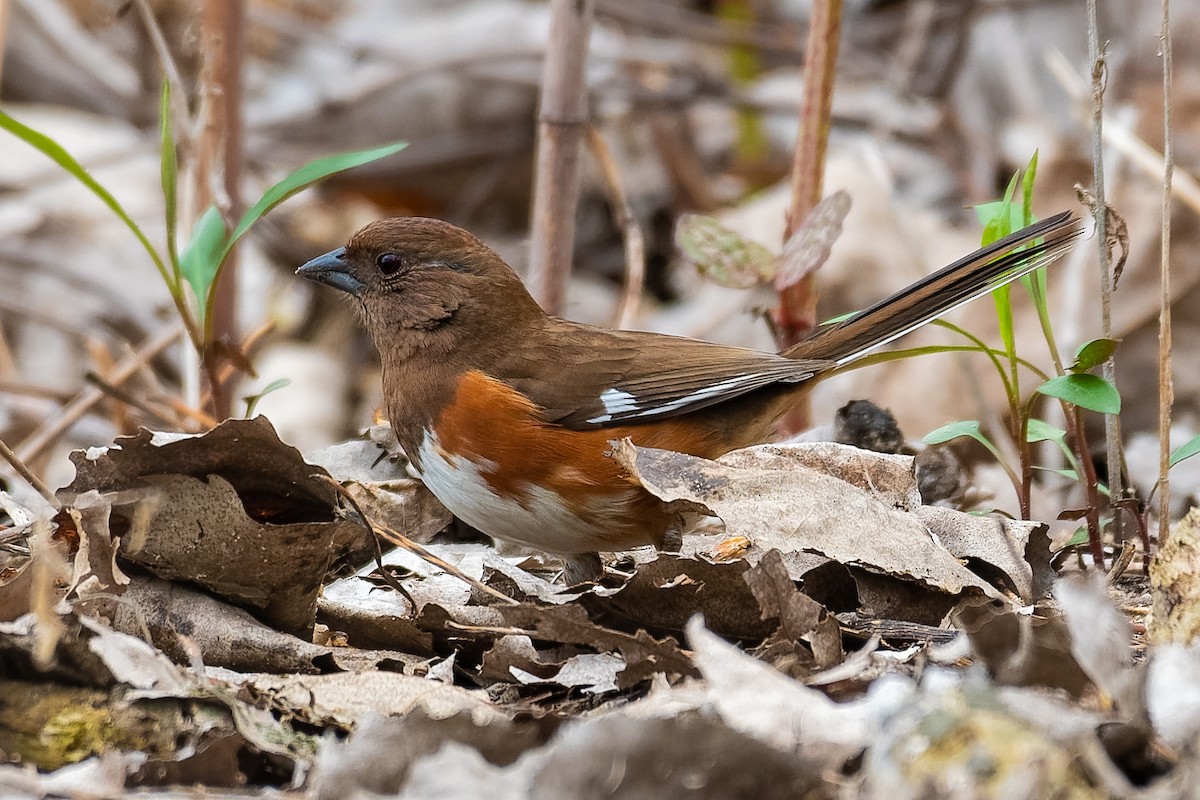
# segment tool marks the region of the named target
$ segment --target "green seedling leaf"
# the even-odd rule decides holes
[[[1116,414],[1120,412],[1121,399],[1117,390],[1110,382],[1099,376],[1084,373],[1059,376],[1050,379],[1037,388],[1038,393],[1063,400],[1083,408],[1105,414]]]
[[[1014,173],[1001,200],[975,206],[976,214],[984,228],[980,243],[985,246],[1005,236],[1022,227],[1023,212],[1020,206],[1014,206],[1014,200],[1020,173]]]
[[[288,198],[311,185],[339,172],[368,164],[398,152],[408,145],[405,141],[385,146],[339,154],[317,159],[298,169],[268,189],[257,202],[245,213],[229,237],[220,260],[222,264],[232,248],[257,220]]]
[[[1067,367],[1068,371],[1080,373],[1085,372],[1102,364],[1112,357],[1119,345],[1119,340],[1103,338],[1097,338],[1082,344],[1076,351],[1073,363]]]
[[[1033,469],[1058,475],[1073,481],[1079,481],[1079,476],[1078,472],[1072,469],[1062,468],[1050,468],[1038,465],[1034,465]]]
[[[978,442],[988,450],[999,462],[1003,463],[1002,456],[994,444],[983,434],[979,422],[975,420],[965,420],[947,424],[932,431],[923,438],[924,443],[932,445],[945,443],[957,438],[968,437]]]
[[[243,397],[246,407],[245,417],[250,418],[254,415],[254,411],[262,398],[271,393],[287,386],[291,383],[290,379],[282,378],[271,382],[257,393]]]
[[[1089,540],[1089,535],[1086,527],[1079,527],[1065,544],[1065,548],[1078,547],[1087,544]]]
[[[170,117],[170,80],[163,79],[160,101],[160,126],[161,154],[160,173],[164,202],[166,240],[168,256],[175,287],[180,283],[181,271],[176,239],[177,233],[177,152]]]
[[[170,287],[174,286],[172,278],[159,254],[140,228],[131,218],[120,203],[108,190],[92,177],[82,165],[52,138],[19,122],[4,112],[0,112],[0,128],[8,131],[50,158],[96,195],[126,225],[146,251],[156,266],[165,283]]]
[[[805,219],[803,224],[785,243],[777,265],[774,280],[776,289],[781,291],[795,285],[808,275],[816,271],[827,261],[832,248],[842,232],[844,220],[851,206],[850,195],[842,189],[821,200]]]
[[[1174,450],[1169,457],[1169,465],[1173,467],[1177,464],[1200,453],[1200,436],[1197,436]]]
[[[1065,442],[1066,435],[1065,431],[1052,426],[1042,420],[1035,418],[1030,418],[1027,424],[1026,441],[1032,443],[1044,441],[1053,441],[1061,444]]]
[[[1059,474],[1074,480],[1078,480],[1080,466],[1074,453],[1067,443],[1065,431],[1052,426],[1042,420],[1031,417],[1026,424],[1026,440],[1031,443],[1046,441],[1054,442],[1072,468],[1063,470],[1035,467]]]
[[[1033,224],[1034,220],[1032,209],[1032,200],[1038,165],[1039,154],[1036,148],[1026,168],[1022,180],[1022,196],[1021,217],[1017,229]]]
[[[680,250],[701,274],[723,286],[744,289],[773,281],[776,274],[777,259],[773,253],[762,245],[748,240],[709,216],[685,213],[677,223],[675,241]]]
[[[193,229],[191,238],[180,258],[182,275],[192,288],[197,302],[198,315],[201,319],[205,317],[210,290],[224,256],[223,246],[226,240],[226,229],[219,211],[215,205],[210,205],[197,221]]]

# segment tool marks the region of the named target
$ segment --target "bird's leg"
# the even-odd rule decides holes
[[[603,576],[603,565],[598,553],[593,552],[560,556],[564,566],[564,579],[568,586],[597,581]]]
[[[657,548],[660,552],[664,552],[673,554],[677,554],[682,550],[684,522],[682,517],[677,517],[670,525],[663,534],[662,539]]]

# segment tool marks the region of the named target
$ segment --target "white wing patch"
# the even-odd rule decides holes
[[[602,392],[599,398],[604,407],[605,414],[588,419],[587,423],[603,423],[611,420],[617,415],[623,415],[640,410],[636,398],[630,393],[614,388],[610,388]]]
[[[702,387],[695,391],[664,403],[660,403],[647,408],[641,407],[637,398],[631,393],[615,388],[606,389],[599,398],[605,408],[605,413],[585,420],[590,424],[601,424],[617,418],[630,418],[647,417],[669,413],[719,396],[736,389],[744,384],[761,380],[761,376],[756,374],[742,374]]]

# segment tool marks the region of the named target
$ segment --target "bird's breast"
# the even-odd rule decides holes
[[[626,477],[609,454],[608,438],[621,438],[603,430],[573,431],[543,422],[535,405],[505,383],[473,370],[460,379],[455,395],[420,436],[415,459],[424,482],[452,513],[488,535],[557,553],[621,550],[659,542],[670,520],[660,503]]]

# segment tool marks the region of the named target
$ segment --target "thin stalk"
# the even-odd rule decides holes
[[[1159,351],[1158,370],[1159,410],[1158,418],[1159,450],[1158,500],[1159,546],[1164,546],[1170,534],[1169,502],[1170,434],[1171,413],[1173,401],[1173,384],[1171,370],[1171,300],[1169,260],[1170,250],[1172,181],[1174,168],[1172,118],[1172,42],[1170,28],[1170,0],[1161,0],[1162,19],[1161,28],[1164,143],[1163,154],[1164,163],[1161,214]]]
[[[1107,71],[1106,53],[1101,45],[1098,29],[1096,0],[1087,0],[1089,58],[1091,65],[1093,194],[1094,200],[1093,212],[1100,279],[1102,337],[1112,339],[1111,300],[1113,288],[1112,267],[1108,248],[1107,203],[1105,191],[1103,121],[1104,99]],[[1118,414],[1105,415],[1106,460],[1111,504],[1123,496],[1123,464],[1120,419]],[[1115,358],[1111,357],[1103,365],[1102,374],[1112,385],[1116,385]],[[1114,535],[1118,541],[1124,540],[1122,514],[1113,513]]]
[[[539,115],[528,278],[531,292],[546,311],[552,314],[561,314],[565,307],[567,286],[573,255],[579,174],[579,154],[587,123],[586,59],[595,2],[591,0],[551,0],[550,33],[544,65]]]
[[[197,154],[195,177],[195,208],[205,208],[214,201],[227,221],[241,216],[240,188],[242,156],[241,70],[244,22],[244,4],[239,0],[205,0],[201,14],[201,50],[204,61],[200,83],[202,129]],[[218,353],[212,343],[220,340],[235,341],[236,254],[221,269],[203,326],[202,368],[211,385],[213,411],[219,419],[230,414],[230,400],[222,385],[210,383],[218,378]]]
[[[621,232],[624,244],[625,272],[621,298],[618,308],[615,327],[624,329],[632,326],[636,319],[645,280],[645,248],[643,235],[624,188],[616,162],[602,135],[595,127],[588,126],[588,140],[591,151],[601,170],[608,192],[614,220]]]
[[[799,113],[800,128],[793,160],[791,178],[792,195],[784,238],[785,244],[802,225],[821,198],[831,118],[833,92],[840,39],[843,0],[814,0],[805,52],[804,83]],[[778,304],[773,315],[777,348],[783,349],[799,342],[808,336],[816,324],[817,293],[814,274],[810,273],[790,286],[777,286]],[[785,431],[792,432],[808,427],[812,415],[807,394],[789,413],[781,424]]]
[[[7,444],[0,440],[0,456],[33,488],[56,510],[61,509],[61,504],[54,494],[38,476],[31,471],[28,467]]]

